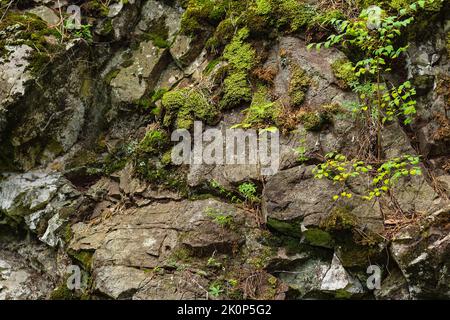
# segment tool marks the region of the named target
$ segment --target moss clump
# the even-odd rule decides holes
[[[157,154],[169,143],[169,138],[166,132],[162,130],[158,129],[152,129],[147,131],[144,137],[140,142],[138,146],[138,151],[142,153],[153,154]]]
[[[280,108],[279,104],[275,103],[270,100],[269,92],[267,87],[260,85],[257,90],[253,96],[251,104],[249,108],[245,110],[245,118],[240,127],[246,128],[255,127],[265,127],[269,125],[275,124],[280,113]]]
[[[82,149],[74,155],[74,157],[69,160],[66,165],[66,168],[69,169],[77,168],[85,166],[90,166],[95,165],[98,161],[98,157],[96,153],[92,150],[84,149]]]
[[[79,251],[69,250],[68,251],[69,256],[78,261],[85,270],[90,270],[92,265],[93,253],[92,251],[83,250]]]
[[[194,120],[201,120],[211,124],[216,120],[219,114],[218,110],[212,105],[211,105],[202,91],[188,88],[181,89],[178,89],[165,93],[162,98],[162,105],[166,112],[164,119],[164,125],[169,126],[175,122],[176,127],[179,128],[189,129],[192,127]]]
[[[319,107],[317,110],[303,109],[297,114],[297,118],[299,122],[303,124],[305,130],[312,131],[318,131],[322,130],[324,126],[331,123],[333,119],[333,116],[342,111],[342,107],[338,104],[327,104]]]
[[[111,174],[120,170],[123,169],[135,151],[136,142],[128,144],[123,144],[116,148],[113,152],[108,154],[105,158],[104,163],[103,161],[102,171],[107,175]]]
[[[78,294],[73,290],[69,289],[66,283],[64,282],[56,288],[51,294],[50,296],[50,300],[79,300],[80,298]]]
[[[106,5],[101,2],[103,1],[97,0],[92,0],[83,4],[82,7],[86,13],[87,12],[90,16],[101,17],[107,17],[109,12],[109,7]]]
[[[336,207],[331,213],[325,220],[321,222],[321,228],[327,231],[336,231],[351,230],[358,225],[358,221],[355,215],[351,211],[350,207]]]
[[[224,94],[220,102],[221,109],[230,109],[237,106],[250,102],[252,97],[252,93],[247,73],[243,72],[232,72],[224,81]]]
[[[289,26],[290,31],[294,32],[300,29],[309,25],[317,14],[316,8],[309,4],[300,1],[294,0],[280,0],[279,3],[277,13],[277,23],[279,27]]]
[[[327,232],[317,228],[312,228],[307,230],[303,233],[308,243],[314,246],[319,246],[327,248],[332,248],[333,246],[333,240],[330,234]]]
[[[349,60],[344,58],[345,59],[339,59],[333,62],[331,66],[333,72],[335,76],[338,81],[338,86],[343,89],[348,89],[353,86],[354,83],[357,82],[358,78],[355,73],[353,69],[353,64]]]
[[[311,81],[310,77],[307,74],[299,65],[293,63],[291,71],[291,80],[290,78],[288,93],[291,100],[291,106],[300,106],[303,102],[305,98],[305,95],[310,85]]]
[[[236,70],[249,71],[253,67],[255,56],[255,51],[250,44],[244,42],[249,36],[249,28],[241,28],[233,38],[229,45],[226,46],[224,51],[223,56],[230,64],[232,68]]]
[[[250,44],[244,42],[249,34],[249,28],[241,28],[228,46],[226,46],[224,52],[223,57],[229,62],[230,66],[229,73],[224,82],[224,94],[220,103],[222,108],[232,108],[238,106],[239,104],[249,102],[251,99],[251,89],[248,77],[249,72],[253,66],[255,58],[255,51]]]
[[[199,32],[205,31],[205,26],[212,25],[216,25],[225,17],[226,13],[226,4],[231,1],[225,0],[188,0],[186,4],[186,9],[182,17],[181,24],[181,31],[185,34],[195,35]]]
[[[301,222],[296,220],[287,222],[272,218],[268,218],[267,222],[267,226],[271,229],[272,229],[278,232],[287,236],[298,238],[302,238],[301,226]]]

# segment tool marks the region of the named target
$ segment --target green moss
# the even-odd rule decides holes
[[[213,69],[222,61],[219,59],[214,59],[210,61],[204,70],[203,73],[206,75],[210,74]]]
[[[147,131],[144,137],[140,142],[138,146],[138,151],[143,152],[149,154],[157,154],[168,144],[169,138],[166,132],[162,130],[158,129],[154,129]]]
[[[353,86],[354,83],[358,81],[358,78],[355,73],[353,69],[353,64],[349,60],[344,58],[345,59],[339,59],[333,62],[331,66],[334,74],[338,81],[338,85],[343,89],[348,89]]]
[[[141,37],[143,40],[150,41],[157,47],[162,49],[170,47],[171,43],[164,37],[158,34],[152,33],[144,33]]]
[[[225,47],[224,51],[223,56],[230,64],[232,69],[239,71],[249,71],[253,66],[255,58],[255,51],[250,44],[246,43],[245,40],[249,35],[249,28],[241,28],[233,38],[231,42]]]
[[[172,168],[166,168],[147,159],[143,158],[136,158],[135,163],[136,173],[140,178],[151,182],[166,189],[175,191],[182,195],[187,197],[189,195],[190,191],[185,178],[186,178],[184,174]]]
[[[66,168],[69,169],[77,168],[85,166],[90,166],[96,164],[98,160],[97,158],[97,154],[93,151],[88,149],[82,149],[74,155],[74,157],[69,160],[66,165]]]
[[[74,291],[76,290],[70,290],[67,285],[65,281],[60,285],[52,292],[50,296],[50,300],[78,300],[80,299],[79,295]]]
[[[119,74],[120,70],[121,69],[117,69],[113,70],[110,70],[112,71],[108,72],[104,78],[104,81],[108,84],[110,84],[113,79]]]
[[[182,89],[178,89],[165,93],[162,98],[162,106],[165,108],[166,112],[164,120],[164,125],[169,126],[174,123],[177,128],[183,128],[188,129],[192,127],[194,120],[201,120],[211,124],[217,119],[219,112],[214,106],[210,104],[203,92],[194,89],[184,88]]]
[[[135,150],[135,142],[127,145],[123,144],[116,148],[113,152],[108,154],[105,158],[103,164],[102,171],[107,175],[111,174],[120,170],[124,168],[128,161],[129,161]]]
[[[224,93],[222,98],[220,104],[223,109],[229,109],[244,103],[251,101],[251,89],[248,77],[248,73],[253,66],[255,58],[255,51],[250,44],[244,42],[249,34],[249,28],[241,28],[233,38],[230,44],[226,46],[223,55],[224,59],[228,61],[230,66],[228,75],[224,81]]]
[[[327,232],[320,229],[315,228],[311,228],[303,232],[304,236],[308,243],[315,246],[319,246],[327,248],[332,248],[333,246],[333,240],[330,234]]]
[[[170,149],[163,154],[161,158],[161,163],[165,166],[170,165],[172,162],[172,149]]]
[[[293,64],[291,70],[291,80],[290,78],[288,93],[290,97],[292,106],[300,106],[304,101],[306,93],[310,85],[311,79],[303,69],[297,64]]]
[[[358,221],[355,215],[351,211],[350,207],[335,207],[328,217],[323,221],[321,223],[321,227],[327,231],[334,231],[351,230],[358,225]]]
[[[267,87],[260,85],[257,90],[253,96],[251,104],[249,108],[245,110],[245,118],[241,125],[243,128],[258,127],[264,127],[275,124],[280,113],[280,105],[271,101]]]
[[[391,6],[390,7],[398,11],[402,9],[409,9],[409,6],[413,3],[417,2],[417,0],[392,0],[387,3]],[[444,1],[445,0],[436,0],[432,1],[427,1],[423,10],[431,12],[439,12],[442,8]]]
[[[102,2],[101,0],[91,0],[82,5],[82,7],[89,15],[97,17],[107,17],[109,12],[109,7],[103,3]]]
[[[70,224],[67,224],[64,229],[63,238],[65,243],[67,244],[72,240],[73,236],[73,233]]]
[[[67,251],[70,257],[71,257],[80,263],[85,270],[90,270],[92,265],[93,252],[91,251],[83,250],[77,251],[71,250]]]
[[[311,110],[305,109],[298,113],[297,117],[298,121],[304,125],[305,130],[312,131],[319,131],[326,125],[332,122],[334,115],[344,111],[339,104],[328,104],[320,106],[317,110]]]
[[[196,33],[204,31],[206,25],[215,25],[221,21],[225,17],[226,11],[226,4],[231,1],[223,0],[188,0],[185,12],[183,14],[181,22],[181,31],[186,34],[195,35]]]
[[[230,109],[243,104],[250,102],[252,97],[252,92],[249,81],[248,76],[246,72],[239,71],[231,73],[224,81],[224,94],[220,102],[221,109]]]
[[[272,218],[268,218],[267,223],[267,225],[269,228],[288,236],[293,237],[300,238],[302,237],[301,228],[301,222],[296,220],[287,222]]]
[[[280,0],[277,12],[277,22],[279,27],[289,26],[290,30],[294,32],[300,29],[308,26],[314,19],[317,14],[315,7],[309,4],[300,1],[294,0]]]

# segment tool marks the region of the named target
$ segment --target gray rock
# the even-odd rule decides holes
[[[430,215],[426,216],[417,225],[410,225],[399,233],[392,243],[390,251],[402,272],[407,282],[409,291],[411,298],[419,299],[430,298],[444,298],[448,299],[450,296],[450,283],[449,274],[450,266],[449,262],[450,242],[450,238],[445,221],[448,221],[448,216],[450,212],[450,206],[447,206]]]
[[[76,207],[78,194],[67,180],[57,173],[50,173],[35,171],[22,174],[10,174],[6,175],[6,179],[0,182],[0,211],[17,223],[24,221],[29,229],[41,236],[41,240],[51,246],[56,246],[62,243],[60,237],[56,233],[63,224],[64,219],[57,214],[62,210],[68,212]]]
[[[60,20],[60,19],[53,10],[45,6],[38,6],[28,11],[31,13],[36,15],[49,24],[49,25],[54,26],[58,24]]]
[[[156,84],[155,78],[158,79],[160,74],[165,66],[167,65],[164,58],[165,50],[157,47],[150,41],[146,42],[142,42],[139,48],[133,53],[131,65],[121,70],[111,82],[111,84],[115,98],[119,101],[131,103],[140,99],[147,90],[152,90]]]
[[[143,6],[139,23],[138,23],[136,31],[141,32],[147,32],[151,33],[155,30],[160,30],[165,27],[168,32],[168,39],[167,39],[170,43],[173,42],[175,35],[179,32],[181,20],[182,11],[178,8],[172,7],[168,5],[161,1],[151,0],[147,0]]]
[[[115,299],[122,299],[131,298],[136,291],[142,286],[144,281],[147,277],[144,271],[123,266],[108,266],[96,269],[95,269],[94,273],[95,289],[108,296]]]
[[[267,218],[290,223],[296,221],[300,222],[306,228],[319,226],[321,222],[331,213],[336,204],[332,197],[339,192],[338,186],[327,180],[319,180],[314,178],[312,172],[313,166],[301,166],[282,171],[268,179],[263,194],[263,213]],[[383,226],[381,214],[376,205],[354,198],[349,204],[351,213],[359,219],[361,224],[373,231],[378,232],[383,231]]]
[[[347,295],[348,298],[355,295],[362,294],[364,290],[360,282],[349,274],[344,268],[336,255],[334,255],[330,268],[325,275],[322,281],[320,288],[321,291],[337,294]]]
[[[374,294],[377,300],[406,300],[410,299],[408,288],[408,284],[405,278],[399,269],[395,269],[382,281],[380,289],[374,291]]]
[[[11,103],[16,97],[25,94],[25,83],[31,79],[30,73],[26,71],[29,64],[27,60],[33,49],[26,45],[21,45],[19,46],[7,46],[5,47],[10,53],[7,60],[0,58],[0,109],[5,108],[6,104]],[[0,121],[0,130],[1,126],[2,121]]]

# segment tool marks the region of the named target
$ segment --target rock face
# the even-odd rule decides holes
[[[325,22],[338,13],[351,19],[356,8],[346,8],[345,0],[329,5],[310,0],[306,6],[300,1],[239,1],[224,9],[220,1],[191,1],[145,0],[79,2],[82,15],[82,29],[61,30],[59,9],[66,11],[69,1],[15,1],[0,23],[0,299],[414,299],[450,299],[450,220],[449,23],[444,6],[418,22],[435,33],[425,36],[411,29],[404,39],[410,42],[407,50],[385,80],[393,84],[409,80],[416,89],[417,113],[409,126],[400,118],[384,123],[378,142],[374,140],[376,117],[366,119],[352,109],[362,107],[363,88],[354,88],[353,53],[332,48],[308,51],[307,44],[326,40],[330,31]],[[261,163],[231,164],[202,163],[175,165],[171,157],[176,142],[169,139],[177,128],[193,134],[195,119],[204,121],[202,130],[213,129],[225,137],[227,129],[279,130],[279,157],[274,174],[264,176]],[[359,177],[340,184],[330,178],[318,180],[313,171],[331,153],[341,153],[352,159],[368,157],[367,171],[372,178],[379,173],[380,161],[409,155],[420,157],[421,174],[406,170],[388,191],[369,200],[362,199],[372,182]],[[79,271],[80,287],[70,288],[68,280],[73,270]],[[214,141],[203,139],[201,147],[206,148]],[[377,146],[381,154],[370,158]],[[352,196],[347,198],[343,190],[351,190]],[[238,151],[249,156],[249,148]],[[385,2],[386,10],[394,6]]]
[[[75,209],[77,203],[78,193],[72,187],[69,182],[60,175],[56,173],[50,174],[43,172],[29,172],[24,174],[11,174],[6,176],[4,180],[0,183],[0,211],[6,218],[11,220],[16,224],[24,222],[28,229],[37,233],[42,241],[53,247],[57,246],[62,240],[56,234],[57,230],[62,227],[64,219]]]

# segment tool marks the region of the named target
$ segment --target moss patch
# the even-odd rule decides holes
[[[178,128],[190,129],[192,127],[194,120],[202,120],[209,124],[213,124],[220,112],[210,103],[203,92],[195,89],[184,88],[182,89],[178,89],[165,93],[162,99],[162,105],[165,109],[166,113],[164,119],[164,125],[170,127],[173,123]]]
[[[314,228],[312,228],[307,230],[303,233],[308,243],[314,246],[319,246],[327,248],[332,248],[333,246],[333,240],[331,235],[327,232],[320,229]]]
[[[269,228],[288,236],[299,238],[303,237],[302,236],[301,227],[301,222],[296,220],[292,221],[283,221],[276,219],[272,218],[268,218],[267,223],[267,225]]]
[[[224,52],[223,57],[229,62],[230,66],[229,73],[224,82],[224,93],[220,103],[221,107],[225,109],[233,108],[243,103],[249,102],[251,99],[251,89],[249,81],[248,74],[254,63],[255,57],[255,51],[250,44],[244,42],[249,34],[249,28],[241,28],[228,46],[226,46]]]
[[[335,61],[331,65],[333,73],[338,81],[338,86],[343,89],[349,89],[358,79],[353,69],[353,66],[351,62],[347,59],[339,59]]]
[[[167,134],[164,130],[158,129],[152,129],[147,131],[144,137],[141,141],[138,146],[138,151],[149,154],[156,154],[160,153],[169,142],[169,138]]]
[[[310,85],[310,78],[304,70],[297,64],[293,64],[291,68],[291,77],[290,79],[288,93],[291,100],[291,106],[300,106],[304,101],[306,93]]]

